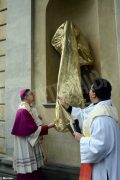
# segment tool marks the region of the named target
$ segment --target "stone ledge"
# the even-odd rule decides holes
[[[2,154],[6,154],[6,139],[2,137],[0,137],[0,153]]]
[[[47,102],[49,103],[42,103],[42,105],[46,108],[55,108],[56,104],[57,103],[51,103]]]
[[[6,55],[6,40],[2,41],[0,41],[0,56],[4,55],[5,53]]]
[[[6,24],[7,22],[7,10],[5,9],[4,11],[0,11],[0,25]]]
[[[12,165],[12,161],[10,160],[5,159],[7,158],[1,158],[0,161],[0,177],[11,177],[9,178],[15,179],[15,172],[13,170]]]
[[[0,26],[0,41],[3,40],[7,39],[6,38],[6,25],[2,26]]]
[[[5,0],[0,0],[0,11],[7,8],[7,1]]]
[[[4,105],[5,101],[5,88],[0,88],[0,105]],[[2,77],[3,79],[4,75],[3,74],[2,76],[0,72],[0,81]],[[5,84],[4,83],[4,81],[3,83],[1,80],[0,87]]]
[[[5,122],[0,120],[0,138],[5,138]]]
[[[46,103],[42,103],[42,105],[46,108],[55,108],[56,104],[57,103],[52,103],[48,102]],[[85,108],[86,107],[90,105],[90,102],[86,102],[85,104]]]

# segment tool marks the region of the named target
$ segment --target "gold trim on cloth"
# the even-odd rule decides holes
[[[84,120],[83,129],[83,133],[86,137],[90,137],[91,133],[90,135],[90,128],[93,122],[96,117],[105,116],[112,117],[114,121],[115,120],[117,124],[118,122],[118,113],[116,107],[111,105],[106,104],[102,104],[104,105],[99,106],[91,111],[89,115],[87,120],[85,122]]]

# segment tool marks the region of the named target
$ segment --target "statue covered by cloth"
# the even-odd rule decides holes
[[[84,36],[80,31],[78,27],[71,22],[67,21],[61,25],[57,30],[55,34],[52,39],[52,44],[55,49],[61,54],[60,66],[59,69],[57,87],[56,110],[55,108],[55,111],[56,115],[55,124],[56,130],[60,132],[64,132],[68,131],[68,128],[70,131],[70,124],[72,121],[72,119],[69,113],[64,109],[60,103],[59,97],[64,97],[66,101],[70,105],[76,107],[84,107],[85,102],[84,101],[81,85],[80,66],[87,65],[92,65],[94,61],[91,55],[89,46]]]

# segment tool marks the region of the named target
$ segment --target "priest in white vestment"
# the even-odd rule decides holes
[[[80,144],[80,160],[81,158],[80,175],[79,180],[120,180],[120,129],[118,123],[118,117],[116,109],[113,104],[111,98],[111,92],[112,88],[110,83],[106,80],[101,78],[97,78],[93,83],[89,92],[90,99],[92,103],[88,107],[84,109],[78,108],[72,108],[71,115],[74,120],[78,118],[80,129],[81,127],[81,133],[75,132],[74,134],[75,138]],[[68,104],[62,98],[61,103],[66,109],[68,108]],[[86,169],[85,165],[90,165],[91,168],[87,167]]]

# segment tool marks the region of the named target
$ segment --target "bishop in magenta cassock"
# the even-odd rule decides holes
[[[54,127],[54,123],[50,123],[49,125],[45,125],[39,126],[36,121],[31,105],[33,103],[34,99],[33,93],[28,89],[24,89],[20,91],[21,102],[17,111],[14,123],[11,134],[14,135],[14,146],[13,165],[14,169],[17,173],[16,178],[18,180],[43,180],[43,176],[41,167],[43,166],[43,156],[40,145],[40,136],[47,135],[48,133],[48,129]]]

